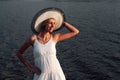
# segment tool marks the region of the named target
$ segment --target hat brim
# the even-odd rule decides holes
[[[47,9],[43,9],[38,12],[34,17],[32,21],[31,28],[32,30],[35,34],[38,33],[40,25],[39,27],[39,25],[45,20],[50,18],[54,18],[56,21],[56,28],[53,30],[56,31],[62,28],[63,21],[65,20],[65,16],[62,10],[61,10],[57,8],[45,8]]]

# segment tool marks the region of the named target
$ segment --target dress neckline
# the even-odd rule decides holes
[[[37,38],[37,35],[35,35],[35,40],[41,45],[46,45],[51,41],[52,37],[52,35],[51,35],[49,40],[45,43],[44,44],[40,42]]]

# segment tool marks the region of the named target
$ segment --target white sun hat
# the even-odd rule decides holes
[[[40,24],[45,20],[50,18],[54,18],[56,21],[56,29],[55,27],[54,31],[58,30],[62,28],[63,21],[65,20],[65,16],[62,10],[61,10],[57,8],[45,8],[47,9],[43,9],[38,12],[34,17],[32,21],[31,27],[33,32],[35,33],[39,33],[38,32],[40,28]]]

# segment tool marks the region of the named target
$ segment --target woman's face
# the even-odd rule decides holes
[[[56,26],[56,22],[55,19],[51,18],[52,19],[49,19],[46,25],[46,31],[51,32],[53,32]]]

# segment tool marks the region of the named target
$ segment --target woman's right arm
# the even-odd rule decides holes
[[[16,55],[17,55],[17,56],[20,60],[29,70],[38,74],[40,74],[40,69],[38,69],[38,68],[33,66],[24,58],[23,54],[26,49],[32,45],[33,45],[35,39],[34,36],[32,36],[27,40],[26,40],[24,44],[19,48]]]

